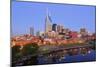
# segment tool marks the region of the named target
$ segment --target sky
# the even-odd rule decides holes
[[[86,28],[88,31],[93,33],[94,31],[95,33],[95,22],[96,24],[95,19],[96,21],[95,15],[96,9],[95,11],[95,6],[88,6],[68,4],[60,4],[48,3],[32,2],[20,2],[12,1],[11,17],[11,28],[12,32],[11,32],[13,35],[28,34],[29,32],[30,27],[33,27],[34,29],[35,34],[38,31],[44,32],[45,28],[45,24],[46,12],[47,12],[46,10],[48,9],[48,12],[52,20],[52,24],[57,23],[55,24],[62,25],[65,27],[63,28],[69,28],[70,30],[79,31],[81,27],[82,28]]]

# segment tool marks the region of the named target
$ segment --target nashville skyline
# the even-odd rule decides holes
[[[90,32],[94,33],[95,31],[95,7],[93,6],[83,6],[79,5],[81,6],[66,4],[67,5],[61,4],[59,4],[59,7],[57,6],[58,4],[54,4],[50,5],[52,4],[39,3],[35,3],[21,2],[13,2],[12,5],[13,5],[12,10],[12,32],[11,34],[13,35],[28,34],[29,32],[30,27],[33,27],[34,29],[34,33],[36,33],[38,31],[45,32],[45,19],[47,14],[46,10],[48,7],[48,11],[52,20],[52,24],[55,24],[64,26],[64,28],[68,28],[73,31],[79,31],[81,27],[82,28],[86,28],[86,30],[88,30]],[[41,6],[36,6],[36,4],[39,5]],[[16,7],[18,5],[21,7]],[[29,5],[29,7],[25,7],[27,6]],[[72,12],[73,11],[75,12]]]
[[[30,26],[29,30],[28,31],[28,32],[21,34],[16,34],[18,35],[11,34],[15,36],[21,35],[28,34],[32,33],[30,31],[30,27],[32,32],[33,30],[35,36],[37,32],[44,32],[42,33],[48,32],[47,29],[50,29],[51,28],[52,29],[48,31],[53,31],[52,28],[53,24],[55,24],[63,27],[63,29],[70,29],[68,30],[73,31],[80,32],[80,29],[83,28],[87,30],[89,34],[90,33],[94,33],[96,32],[91,32],[84,27],[79,28],[79,30],[73,30],[69,28],[67,28],[61,24],[53,23],[50,15],[49,14],[48,9],[46,9],[46,15],[45,22],[45,26],[44,31],[36,30],[38,31],[34,32],[35,30],[34,26]],[[49,27],[49,28],[48,28],[48,27]]]

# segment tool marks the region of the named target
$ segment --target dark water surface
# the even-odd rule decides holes
[[[89,53],[85,54],[80,54],[72,56],[66,55],[66,54],[62,57],[54,59],[56,58],[54,58],[40,57],[38,57],[38,64],[52,64],[63,63],[67,63],[78,62],[82,62],[91,61],[95,61],[96,59],[96,51],[95,50],[91,50]]]

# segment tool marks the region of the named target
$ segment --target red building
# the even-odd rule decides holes
[[[70,37],[71,35],[71,38],[77,38],[78,37],[78,33],[76,31],[72,32],[72,30],[69,34]]]

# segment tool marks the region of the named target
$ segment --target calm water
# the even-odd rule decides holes
[[[55,58],[50,59],[52,58],[42,57],[38,57],[38,64],[51,64],[55,63],[53,64],[60,63],[67,63],[76,62],[80,62],[91,61],[95,61],[96,57],[96,51],[92,50],[88,53],[83,55],[81,54],[76,55],[72,56],[66,55],[66,54],[62,57],[54,59]]]

